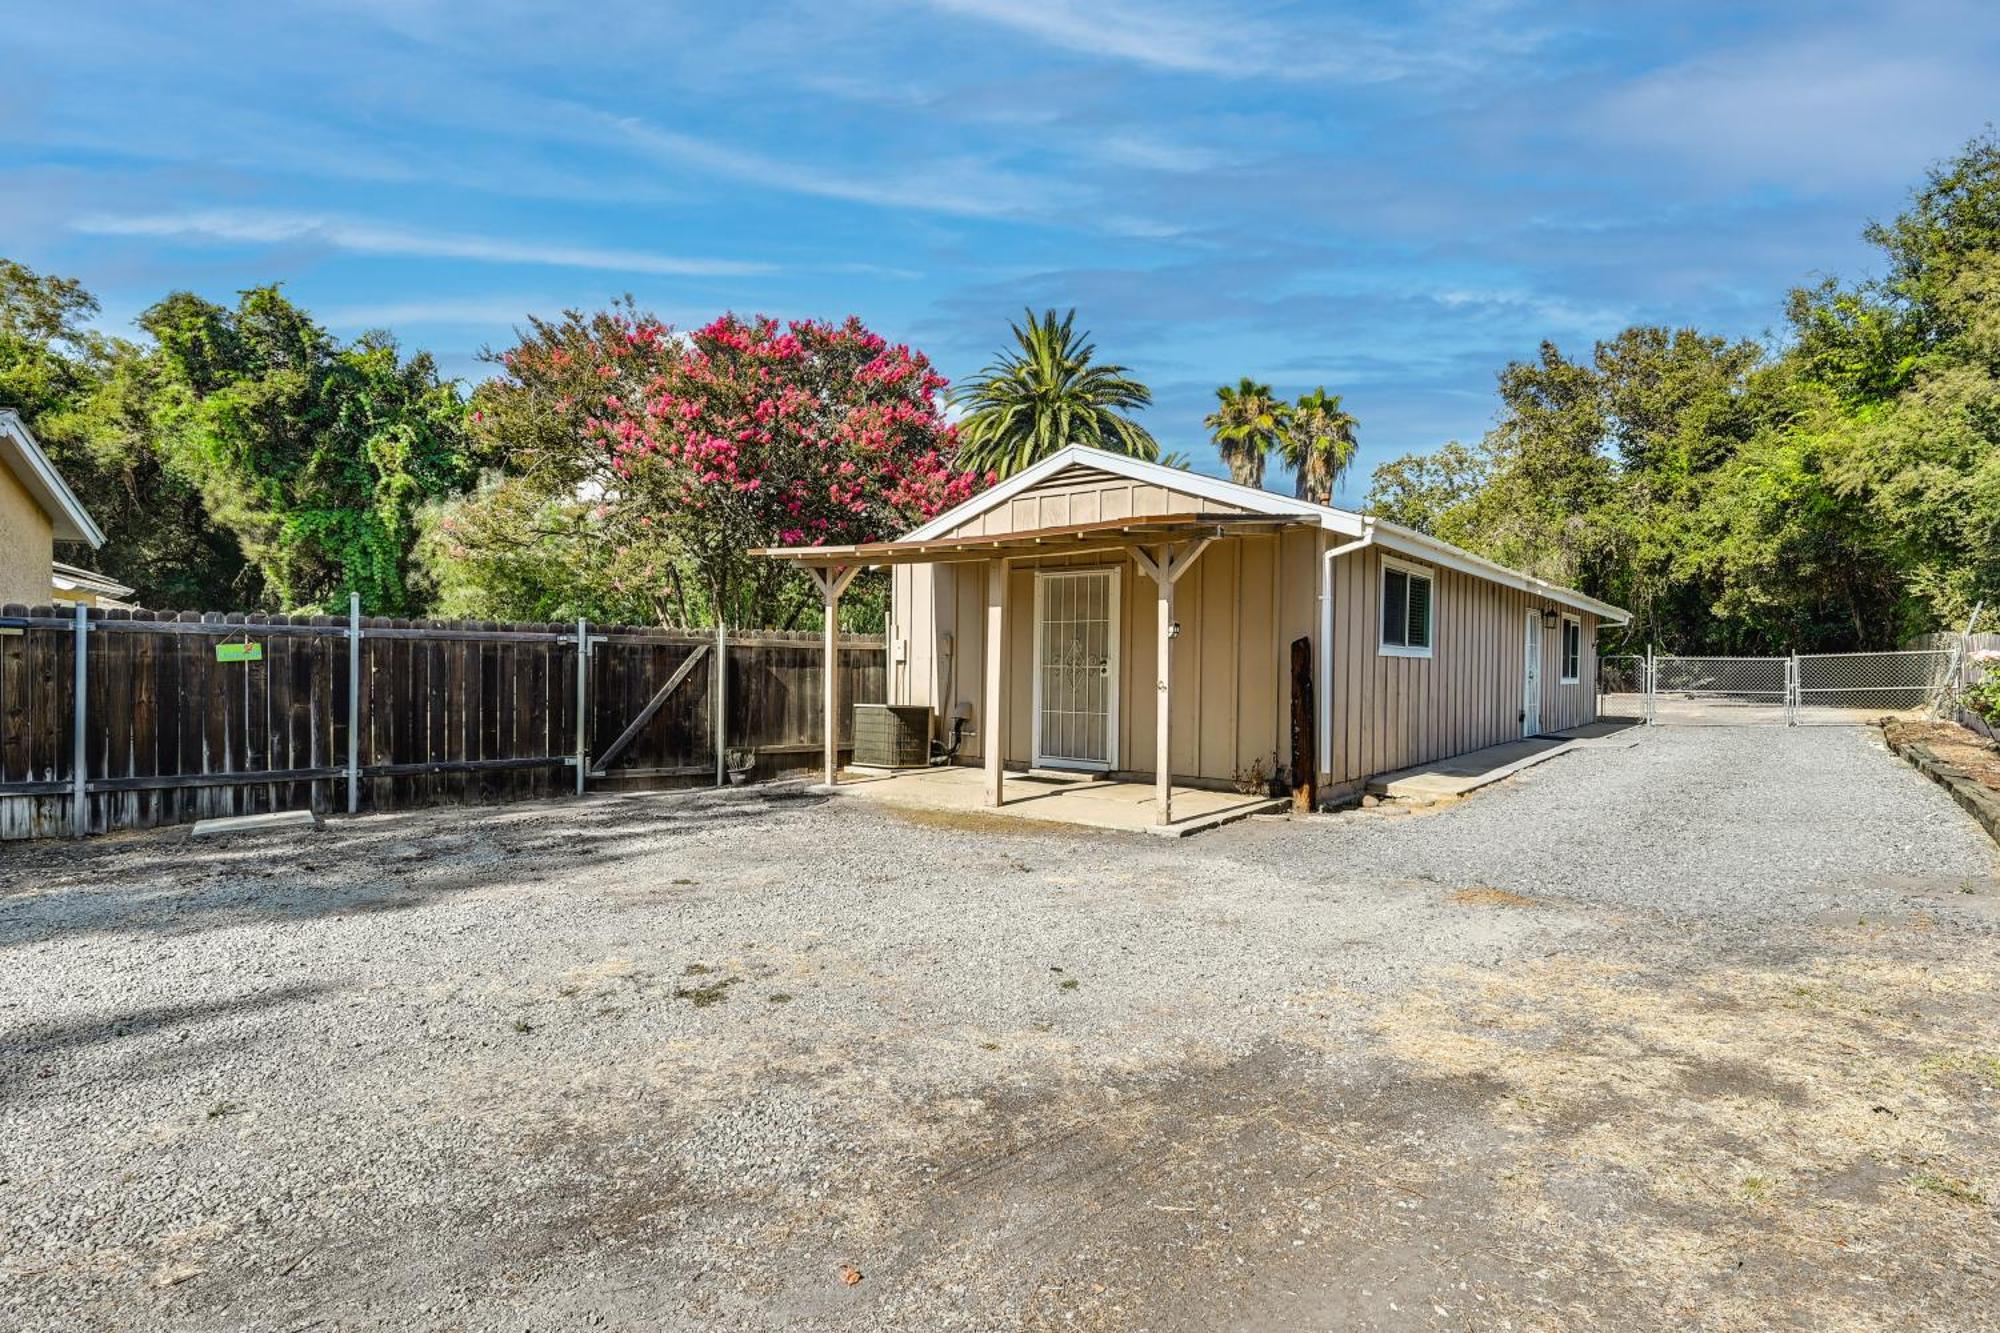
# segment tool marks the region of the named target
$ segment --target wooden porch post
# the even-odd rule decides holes
[[[1182,576],[1189,570],[1215,539],[1209,536],[1183,545],[1162,545],[1155,556],[1136,546],[1132,548],[1133,559],[1156,583],[1156,666],[1156,825],[1171,824],[1171,789],[1172,638],[1174,627],[1174,587]]]
[[[1163,826],[1171,823],[1171,745],[1173,617],[1175,578],[1156,577],[1157,630],[1156,635],[1157,678],[1156,727],[1156,824]],[[1164,569],[1170,559],[1169,552],[1162,550],[1161,564]]]
[[[982,725],[982,755],[986,785],[985,804],[997,807],[1004,801],[1004,753],[1007,730],[1007,694],[1005,675],[1009,568],[1007,560],[995,558],[987,563],[985,644],[985,696]]]
[[[841,594],[859,571],[858,567],[830,565],[822,569],[809,567],[809,572],[822,593],[824,621],[823,642],[823,756],[825,785],[832,786],[837,783],[838,761],[837,723],[839,699],[838,606]]]

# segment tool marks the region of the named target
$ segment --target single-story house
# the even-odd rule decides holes
[[[1572,728],[1596,719],[1595,648],[1599,628],[1627,624],[1628,612],[1385,521],[1095,449],[1071,446],[892,542],[763,551],[809,569],[832,617],[841,591],[861,567],[890,568],[889,703],[928,706],[940,734],[959,718],[971,729],[958,760],[986,767],[989,803],[999,804],[1005,768],[1074,768],[1154,781],[1160,822],[1171,820],[1171,785],[1223,786],[1293,772],[1322,805],[1356,794],[1371,776],[1527,736]],[[826,769],[834,778],[830,698]]]
[[[55,585],[54,543],[60,541],[83,542],[95,549],[105,542],[102,533],[17,414],[10,410],[0,410],[0,604],[49,605]]]

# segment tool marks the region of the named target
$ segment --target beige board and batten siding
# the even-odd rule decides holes
[[[1521,738],[1525,697],[1527,615],[1534,611],[1541,642],[1541,731],[1556,732],[1592,721],[1596,717],[1595,638],[1598,617],[1586,612],[1566,612],[1582,624],[1577,681],[1561,682],[1561,620],[1552,628],[1542,623],[1542,612],[1552,604],[1538,595],[1393,552],[1387,558],[1405,566],[1430,570],[1433,577],[1433,647],[1429,658],[1388,655],[1381,653],[1383,549],[1376,545],[1337,559],[1334,568],[1335,629],[1331,750],[1325,767],[1335,790],[1379,774]]]
[[[1173,774],[1222,784],[1259,763],[1266,771],[1287,760],[1289,741],[1289,642],[1314,632],[1316,558],[1322,542],[1316,528],[1215,541],[1176,589],[1174,659]],[[1154,771],[1156,738],[1155,585],[1122,550],[1014,562],[1010,571],[1008,617],[1009,726],[1005,758],[1025,766],[1033,758],[1036,570],[1101,568],[1112,571],[1119,589],[1116,768],[1137,773]],[[985,564],[896,566],[892,638],[903,642],[905,661],[892,667],[891,701],[932,706],[946,734],[955,705],[970,704],[976,729],[960,756],[970,762],[984,756]],[[1092,469],[1069,468],[1029,491],[950,530],[950,536],[980,536],[1165,513],[1246,512],[1238,506]]]
[[[1538,595],[1400,553],[1391,557],[1434,572],[1434,650],[1428,659],[1380,653],[1382,549],[1374,545],[1335,560],[1330,745],[1320,765],[1332,793],[1377,774],[1520,737],[1527,614],[1551,605]],[[1215,540],[1176,591],[1174,777],[1222,784],[1260,764],[1267,770],[1290,763],[1289,644],[1309,636],[1316,676],[1326,672],[1319,643],[1320,553],[1340,539],[1308,522],[1276,532]],[[901,644],[902,660],[891,663],[890,702],[930,705],[947,735],[955,706],[969,705],[975,727],[959,757],[965,763],[983,758],[986,564],[972,563],[894,566],[891,638]],[[1116,571],[1120,593],[1116,767],[1137,774],[1155,770],[1155,586],[1122,550],[1013,562],[1008,584],[1009,763],[1026,766],[1033,758],[1036,569],[1104,567]],[[1163,513],[1248,511],[1163,485],[1075,465],[939,536],[982,536]],[[1578,681],[1560,682],[1561,628],[1542,626],[1542,730],[1555,732],[1595,718],[1595,615],[1574,612],[1584,628]]]
[[[1218,502],[1174,489],[1084,467],[1067,467],[1040,485],[1012,497],[1008,502],[971,517],[940,535],[951,537],[993,536],[1044,528],[1174,513],[1246,513],[1241,506]]]

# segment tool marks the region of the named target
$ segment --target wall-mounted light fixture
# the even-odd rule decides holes
[[[1542,622],[1546,628],[1555,628],[1559,622],[1560,614],[1556,607],[1545,607],[1542,613]]]

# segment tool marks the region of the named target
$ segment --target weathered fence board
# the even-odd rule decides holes
[[[291,809],[345,810],[349,728],[359,726],[360,808],[383,810],[452,802],[532,799],[575,791],[578,642],[574,626],[363,619],[359,659],[358,724],[348,717],[349,638],[346,618],[91,611],[87,639],[85,831],[96,832]],[[0,840],[76,832],[71,783],[75,631],[69,607],[0,607],[0,728]],[[810,768],[818,754],[824,650],[818,635],[731,631],[725,653],[727,750],[750,752],[758,776]],[[713,633],[590,626],[584,717],[588,753],[606,751],[691,655],[714,648]],[[705,661],[689,671],[594,781],[615,787],[715,780],[714,672]],[[845,637],[835,663],[843,705],[884,700],[887,672],[881,639]],[[226,641],[260,645],[258,661],[219,662],[215,648]],[[851,708],[841,709],[842,745],[851,743]]]

